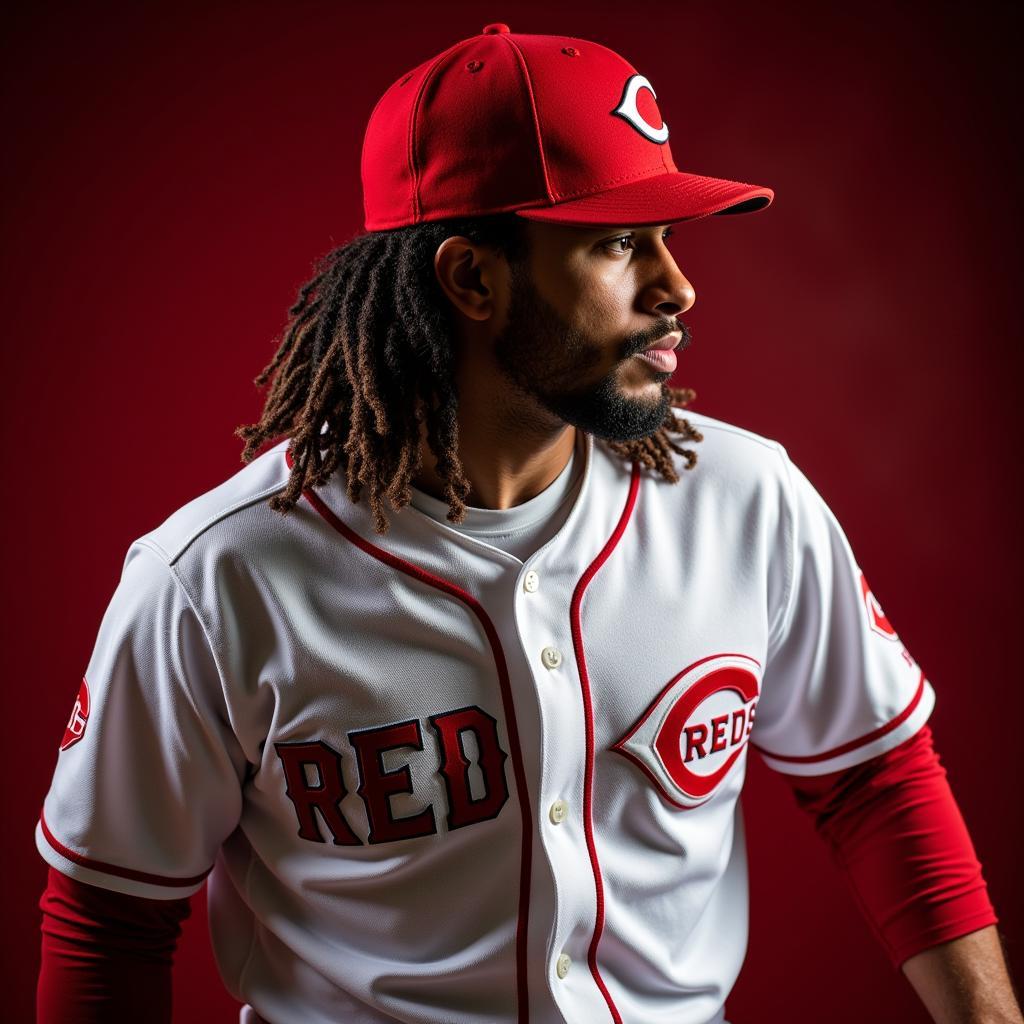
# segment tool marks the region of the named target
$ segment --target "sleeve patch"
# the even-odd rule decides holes
[[[877,599],[872,592],[864,573],[860,570],[860,582],[862,594],[867,610],[870,628],[875,632],[888,639],[895,641],[899,639],[895,630],[882,609]]]
[[[63,752],[83,738],[88,721],[90,710],[90,698],[87,680],[83,677],[78,694],[64,733],[59,749]]]

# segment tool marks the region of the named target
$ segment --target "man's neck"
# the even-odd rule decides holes
[[[577,427],[566,425],[559,435],[538,446],[536,439],[503,437],[495,438],[486,431],[460,431],[459,456],[464,473],[471,484],[471,489],[465,500],[466,505],[477,508],[503,510],[517,506],[535,497],[549,487],[565,468],[572,456],[576,440]],[[424,426],[421,439],[422,467],[412,482],[414,487],[441,501],[447,501],[443,483],[436,470],[436,459],[427,445]]]

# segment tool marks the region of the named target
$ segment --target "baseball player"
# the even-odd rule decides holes
[[[953,957],[969,968],[971,998],[1019,1020],[979,863],[933,751],[927,722],[937,694],[882,609],[836,518],[781,443],[687,408],[695,392],[667,386],[690,332],[680,319],[696,296],[664,243],[676,222],[766,208],[771,189],[678,171],[653,84],[617,53],[585,39],[515,33],[494,23],[398,78],[371,112],[362,155],[366,232],[324,257],[299,296],[277,353],[256,383],[272,382],[260,422],[240,428],[245,467],[132,542],[80,685],[35,836],[50,870],[43,919],[39,1020],[170,1020],[170,960],[189,898],[206,883],[213,947],[223,979],[250,1024],[573,1022],[720,1024],[747,947],[748,893],[741,795],[750,748],[788,779],[843,863],[886,953],[932,1008],[954,1000]]]

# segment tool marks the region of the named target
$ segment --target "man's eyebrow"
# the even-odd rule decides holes
[[[630,232],[648,230],[654,230],[671,226],[673,222],[667,222],[663,224],[649,225],[605,225],[587,226],[581,227],[582,231],[588,234],[601,234],[618,231],[623,233]]]

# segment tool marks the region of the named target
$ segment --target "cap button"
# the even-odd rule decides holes
[[[485,26],[482,31],[482,34],[510,34],[510,29],[508,25],[503,23],[495,23]]]

